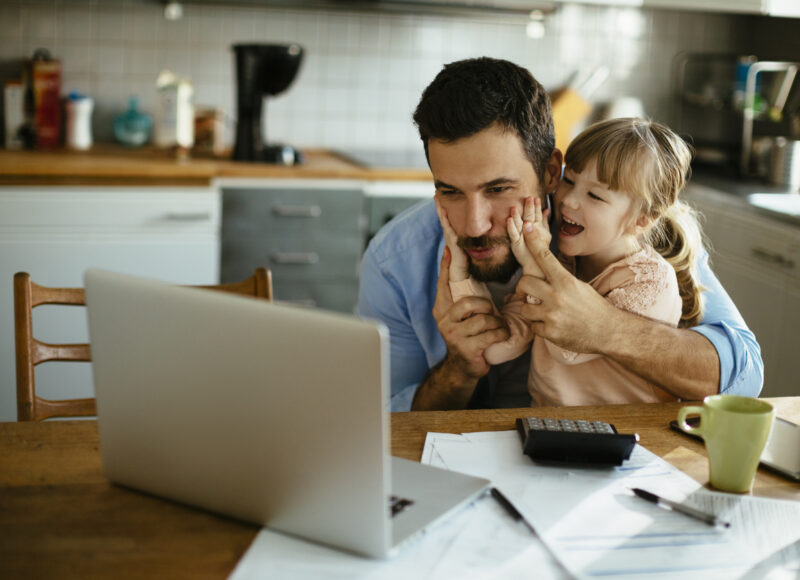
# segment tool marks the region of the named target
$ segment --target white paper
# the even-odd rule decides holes
[[[470,433],[458,437],[448,434],[428,433],[424,457],[434,458],[448,468],[492,479],[532,523],[547,545],[576,577],[673,578],[694,573],[706,578],[738,578],[771,572],[770,577],[796,577],[800,550],[800,503],[710,492],[672,465],[637,444],[629,460],[614,468],[553,467],[536,464],[521,453],[518,435],[513,431],[494,433]],[[730,529],[715,528],[679,513],[667,510],[633,495],[632,487],[640,487],[676,501],[685,501],[731,522]],[[535,563],[518,560],[505,564],[509,568],[529,568]]]
[[[266,529],[262,529],[230,577],[231,580],[257,580],[272,578],[305,580],[332,579],[384,580],[451,579],[477,580],[500,578],[514,579],[514,575],[497,575],[506,563],[517,560],[527,563],[538,561],[536,577],[545,580],[562,580],[564,576],[540,542],[523,526],[511,520],[498,504],[486,496],[460,511],[446,521],[401,547],[393,558],[385,561],[371,560],[308,542]],[[521,578],[530,578],[530,568],[527,575],[515,576]]]
[[[265,529],[261,531],[230,577],[234,580],[254,580],[263,578],[388,580],[399,579],[527,579],[560,580],[567,577],[650,578],[735,578],[780,580],[800,578],[800,503],[710,492],[675,467],[638,445],[629,460],[617,468],[558,467],[537,465],[521,452],[519,437],[515,431],[461,434],[428,433],[421,462],[491,479],[534,526],[545,542],[534,536],[487,495],[398,549],[394,558],[383,561],[370,560]],[[676,501],[685,501],[731,522],[731,529],[716,529],[684,515],[666,510],[633,495],[629,488],[640,487]]]

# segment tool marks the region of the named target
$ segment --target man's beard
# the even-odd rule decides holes
[[[501,263],[495,264],[476,264],[467,253],[468,265],[468,272],[473,278],[481,282],[494,282],[505,283],[509,281],[519,267],[519,264],[510,248],[510,241],[508,237],[496,237],[482,236],[475,238],[460,238],[458,244],[462,249],[475,248],[502,247],[506,247],[508,251],[506,258]]]

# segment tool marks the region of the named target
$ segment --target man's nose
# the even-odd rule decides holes
[[[491,230],[492,224],[491,218],[492,214],[491,209],[491,205],[485,200],[481,198],[468,200],[467,207],[465,229],[465,235],[469,237],[479,237],[484,235]]]

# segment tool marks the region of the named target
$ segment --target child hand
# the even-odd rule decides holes
[[[523,231],[528,232],[528,235],[536,235],[544,243],[549,247],[552,237],[549,225],[549,219],[550,209],[542,210],[542,202],[538,197],[533,200],[533,207],[524,209],[523,214],[523,218],[524,222],[532,222],[533,229],[528,229],[523,223]],[[525,238],[525,233],[522,234]]]
[[[524,202],[522,217],[515,206],[511,208],[511,214],[507,221],[507,229],[511,243],[511,250],[523,269],[523,274],[543,278],[544,275],[526,244],[523,228],[531,226],[533,235],[546,236],[545,240],[549,245],[550,235],[547,219],[549,211],[541,212],[541,200],[537,197],[527,197]]]
[[[468,261],[466,253],[458,246],[458,237],[451,225],[447,216],[446,210],[441,206],[438,196],[435,196],[436,211],[442,226],[447,247],[450,251],[451,257],[449,271],[449,278],[450,282],[459,282],[468,278]]]

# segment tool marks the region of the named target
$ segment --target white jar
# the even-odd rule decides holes
[[[91,119],[93,110],[94,102],[90,97],[71,95],[66,104],[67,115],[66,130],[66,144],[69,149],[85,150],[90,149],[93,143],[91,125]]]
[[[194,145],[194,92],[192,84],[186,79],[180,79],[169,71],[162,71],[157,81],[157,94],[155,129],[155,144],[160,147],[169,147],[176,146],[188,149]]]

